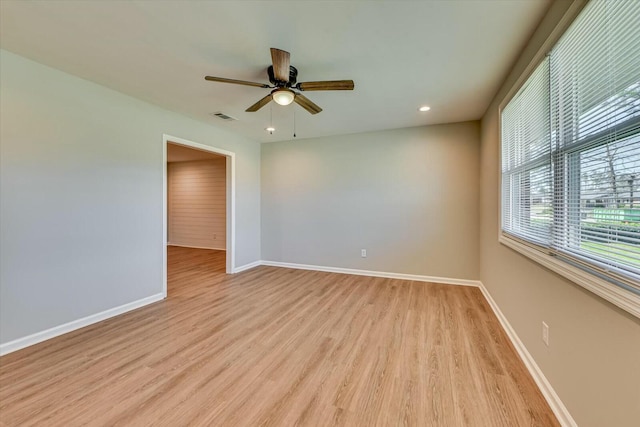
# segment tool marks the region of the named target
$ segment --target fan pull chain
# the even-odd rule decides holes
[[[293,137],[296,138],[296,119],[295,106],[293,109],[293,126]]]
[[[274,129],[273,126],[273,105],[274,104],[270,103],[270,128],[268,129],[271,129],[269,132],[271,136],[273,134],[273,130],[272,129]]]

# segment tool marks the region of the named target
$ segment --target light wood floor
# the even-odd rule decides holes
[[[224,275],[224,253],[181,248],[169,248],[169,299],[0,358],[0,419],[3,426],[152,425],[183,426],[337,425],[362,426],[557,426],[555,419],[477,288],[264,267],[260,267],[232,276]]]

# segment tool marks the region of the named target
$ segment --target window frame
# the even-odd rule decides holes
[[[550,248],[521,239],[516,236],[503,231],[502,226],[503,201],[502,142],[502,118],[503,110],[525,84],[534,72],[581,11],[586,4],[587,0],[576,0],[540,47],[499,104],[497,117],[498,141],[498,176],[497,185],[498,195],[497,199],[498,207],[498,242],[597,295],[640,319],[640,295],[630,289],[625,288],[624,283],[616,284],[598,273],[596,269],[592,271],[579,266],[581,261],[568,255],[559,254]],[[552,166],[557,161],[552,153]],[[575,145],[584,146],[580,141]],[[564,152],[570,151],[565,148]]]

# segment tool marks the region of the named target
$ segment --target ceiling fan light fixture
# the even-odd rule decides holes
[[[273,91],[272,96],[273,100],[278,104],[284,106],[288,105],[292,103],[295,97],[295,93],[288,89],[284,88],[280,88]]]
[[[429,111],[430,109],[430,107],[425,105],[418,107],[418,111],[423,112]]]

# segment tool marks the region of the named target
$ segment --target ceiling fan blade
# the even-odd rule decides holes
[[[304,91],[310,91],[333,90],[354,90],[354,84],[353,80],[339,80],[337,81],[326,81],[304,82],[300,83],[295,87]]]
[[[205,76],[205,80],[219,82],[237,84],[257,87],[264,88],[270,88],[270,86],[266,84],[259,83],[240,80],[231,79],[218,77],[209,76]]]
[[[269,103],[272,99],[272,95],[270,94],[269,94],[245,110],[247,112],[255,112],[257,111]]]
[[[295,96],[294,101],[299,105],[312,114],[316,114],[322,111],[322,108],[321,108],[317,105],[304,96],[296,92]]]
[[[289,82],[290,70],[290,53],[276,48],[271,48],[271,52],[274,74],[275,79],[279,81],[285,82]]]

